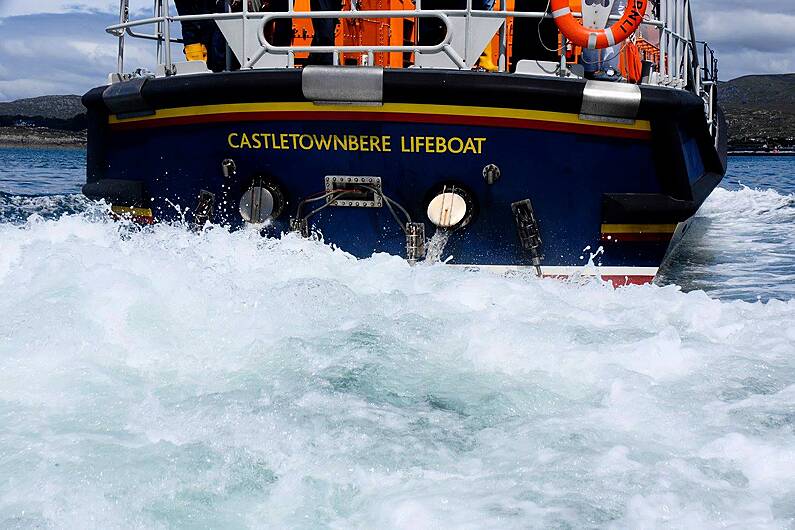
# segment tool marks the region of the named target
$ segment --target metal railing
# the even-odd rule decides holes
[[[152,17],[130,20],[129,0],[120,0],[119,23],[108,27],[106,31],[118,37],[118,74],[124,73],[125,36],[157,42],[156,61],[166,75],[174,74],[172,45],[183,41],[173,37],[173,24],[191,21],[240,21],[243,51],[240,63],[244,69],[257,68],[265,56],[287,56],[286,67],[295,66],[295,54],[306,52],[331,53],[335,64],[339,63],[340,54],[354,52],[367,56],[371,65],[375,53],[390,52],[430,55],[442,54],[450,59],[450,68],[467,69],[473,53],[479,55],[482,50],[473,50],[471,40],[473,20],[498,18],[502,21],[497,32],[500,36],[499,61],[500,71],[508,71],[507,23],[511,19],[528,18],[540,21],[551,18],[550,12],[530,12],[505,10],[505,0],[500,0],[501,8],[489,11],[472,9],[473,0],[467,0],[463,9],[429,10],[422,9],[421,0],[415,0],[415,9],[395,11],[379,10],[343,10],[316,12],[295,11],[294,0],[288,0],[287,11],[253,12],[248,10],[248,2],[243,0],[241,12],[231,12],[227,4],[226,12],[197,15],[172,15],[171,0],[154,0]],[[651,32],[651,39],[643,38],[659,51],[651,73],[644,83],[689,90],[705,98],[710,113],[714,112],[714,90],[717,72],[717,62],[708,46],[703,49],[704,61],[700,60],[700,45],[695,38],[690,10],[690,0],[652,0],[639,33]],[[268,41],[265,27],[275,19],[315,19],[319,18],[357,19],[432,18],[440,20],[446,34],[439,43],[430,45],[414,42],[407,45],[311,46],[292,45],[279,47]],[[558,43],[558,75],[568,75],[569,64],[566,58],[566,39],[562,37]],[[464,21],[463,48],[454,46],[455,29],[451,23],[453,19]],[[258,43],[254,50],[250,50],[246,32],[251,31],[255,23]],[[137,30],[144,26],[153,26],[153,33],[142,33]],[[610,20],[617,20],[621,16],[611,15]]]
[[[706,42],[696,42],[701,47],[703,58],[700,69],[700,81],[699,94],[705,102],[705,112],[711,132],[715,137],[717,130],[717,99],[718,77],[718,61],[715,56],[714,52]]]
[[[257,13],[262,19],[258,27],[258,37],[261,47],[242,67],[253,68],[266,53],[288,54],[288,66],[293,66],[296,52],[333,53],[333,64],[339,64],[339,54],[349,52],[367,54],[369,64],[373,64],[375,53],[389,52],[436,53],[445,53],[461,70],[466,68],[464,58],[451,46],[452,30],[447,12],[439,11],[393,10],[395,11],[351,11],[283,12]],[[438,44],[409,46],[391,45],[378,45],[364,46],[360,45],[340,46],[336,45],[326,46],[276,46],[268,41],[265,33],[268,23],[277,19],[289,18],[293,19],[340,18],[356,19],[365,17],[369,19],[410,18],[437,18],[442,22],[445,29],[445,36]]]

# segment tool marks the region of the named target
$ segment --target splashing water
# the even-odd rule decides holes
[[[437,263],[443,261],[443,253],[451,235],[451,231],[441,228],[437,228],[430,240],[428,240],[426,247],[426,252],[425,261],[428,263]]]
[[[662,524],[685,527],[756,522],[768,526],[795,518],[791,497],[795,492],[795,329],[795,301],[765,303],[723,302],[673,287],[644,286],[615,290],[595,281],[578,287],[553,280],[522,280],[436,267],[409,267],[402,259],[380,254],[362,261],[316,242],[295,238],[263,239],[250,232],[212,229],[194,235],[175,225],[129,232],[112,223],[70,214],[54,221],[34,218],[23,225],[1,224],[0,368],[6,379],[0,390],[0,526],[117,527],[191,526],[482,527],[636,526]]]
[[[715,295],[748,299],[776,297],[787,299],[795,296],[795,194],[781,194],[771,189],[759,190],[743,187],[735,192],[717,188],[700,211],[691,228],[691,233],[664,275],[663,281],[674,281],[687,289],[704,289]]]
[[[695,249],[675,264],[693,286],[706,288],[724,299],[668,284],[612,288],[595,279],[576,284],[529,276],[505,277],[441,266],[410,267],[400,258],[380,254],[361,261],[320,242],[295,237],[261,238],[253,231],[228,232],[214,227],[195,234],[175,224],[138,229],[106,220],[103,209],[73,197],[0,199],[0,528],[446,528],[719,528],[784,528],[795,524],[795,306],[784,252],[794,232],[792,196],[769,191],[717,190],[698,217],[704,232],[688,236]],[[772,294],[766,302],[746,303],[753,279],[738,275],[756,275],[756,290]],[[707,254],[720,256],[717,275],[709,277]]]

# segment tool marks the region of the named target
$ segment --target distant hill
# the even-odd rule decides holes
[[[81,101],[81,97],[76,95],[51,95],[17,100],[12,102],[0,102],[0,116],[6,116],[39,117],[53,119],[69,120],[80,114],[84,114],[86,110]]]
[[[741,77],[719,85],[719,100],[725,112],[729,123],[730,145],[734,147],[767,145],[771,147],[795,145],[795,73],[781,75],[754,75]]]
[[[738,78],[728,82],[721,83],[720,101],[726,107],[736,108],[740,107],[771,108],[795,114],[795,73],[790,74],[772,75],[751,75]]]
[[[13,102],[0,102],[0,145],[69,145],[80,146],[85,144],[87,120],[80,96],[72,95],[61,95],[57,96],[45,96],[18,100]]]

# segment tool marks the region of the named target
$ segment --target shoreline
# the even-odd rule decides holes
[[[67,148],[86,148],[86,131],[81,131],[77,132],[38,127],[16,126],[18,127],[0,127],[0,146],[7,147]]]
[[[21,143],[17,143],[7,142],[1,139],[0,140],[0,149],[28,148],[31,149],[50,149],[79,150],[85,150],[86,148],[85,144],[53,144]]]
[[[731,157],[747,156],[770,157],[786,157],[795,156],[795,151],[780,151],[778,152],[766,151],[739,150],[737,151],[730,151],[726,154]]]

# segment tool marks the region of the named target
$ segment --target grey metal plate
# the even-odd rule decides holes
[[[325,190],[329,192],[347,187],[345,185],[356,184],[363,184],[382,192],[382,183],[380,177],[362,176],[349,176],[331,175],[325,177]],[[356,199],[348,200],[344,199],[336,200],[332,197],[327,197],[326,202],[330,203],[334,206],[351,207],[380,208],[383,204],[383,200],[380,194],[374,194],[374,200],[366,200]]]
[[[641,90],[638,85],[616,82],[588,80],[584,89],[580,115],[582,119],[594,121],[604,121],[622,123],[634,123],[637,116],[641,100]]]
[[[359,102],[380,103],[383,99],[383,67],[352,67],[330,66],[312,66],[304,67],[302,74],[302,93],[307,100],[318,102]]]

